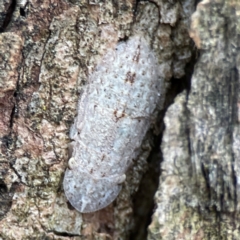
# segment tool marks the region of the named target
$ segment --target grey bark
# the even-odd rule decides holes
[[[239,24],[239,10],[240,6],[238,1],[223,1],[204,1],[198,4],[197,10],[192,16],[190,34],[199,49],[199,58],[194,68],[194,73],[191,80],[191,90],[180,94],[175,100],[174,104],[168,108],[164,121],[166,126],[161,147],[163,154],[162,173],[160,177],[160,185],[155,197],[158,206],[154,214],[152,223],[149,227],[148,239],[240,239],[239,226],[239,163],[240,159],[239,110]]]

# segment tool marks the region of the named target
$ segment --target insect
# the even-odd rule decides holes
[[[89,83],[79,101],[78,106],[78,113],[70,132],[70,136],[73,140],[72,144],[73,148],[72,158],[69,161],[69,167],[65,173],[63,184],[66,196],[72,205],[79,211],[83,213],[96,211],[105,207],[111,203],[118,195],[121,189],[121,184],[125,179],[125,174],[132,162],[138,155],[144,137],[150,126],[151,118],[160,98],[161,86],[161,80],[159,72],[157,59],[144,38],[140,36],[133,36],[126,42],[119,42],[116,49],[110,50],[106,54],[89,77]]]

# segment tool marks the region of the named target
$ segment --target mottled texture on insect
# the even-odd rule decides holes
[[[121,184],[125,179],[125,173],[131,164],[133,159],[137,157],[144,137],[150,126],[151,121],[151,117],[160,99],[161,83],[158,68],[158,62],[148,43],[143,37],[136,36],[131,38],[126,42],[120,42],[115,49],[107,52],[90,76],[88,84],[84,92],[79,101],[77,116],[71,130],[70,136],[73,140],[73,150],[72,157],[69,162],[69,168],[66,170],[63,184],[67,198],[76,209],[81,212],[93,212],[105,207],[111,203],[118,195],[121,189]]]

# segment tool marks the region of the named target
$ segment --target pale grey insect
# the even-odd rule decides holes
[[[73,152],[72,157],[69,162],[69,169],[66,170],[63,184],[67,198],[76,209],[81,212],[93,212],[105,207],[111,203],[117,196],[121,189],[121,183],[124,181],[126,172],[133,159],[137,157],[143,139],[150,126],[150,119],[160,99],[161,83],[158,68],[157,60],[150,48],[147,42],[143,37],[136,36],[125,42],[118,44],[116,50],[112,50],[107,53],[99,64],[89,78],[89,85],[79,101],[77,116],[71,130],[71,137],[73,140]]]

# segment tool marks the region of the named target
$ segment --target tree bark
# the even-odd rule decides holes
[[[198,4],[197,10],[192,16],[190,34],[199,50],[199,57],[194,69],[194,73],[191,79],[191,90],[182,92],[175,100],[174,104],[168,109],[164,120],[166,127],[162,141],[163,162],[161,166],[162,170],[159,187],[155,197],[158,206],[154,214],[152,222],[149,227],[148,239],[240,239],[239,226],[239,162],[240,158],[239,111],[239,34],[239,13],[240,5],[239,1],[223,1],[204,1]]]
[[[0,239],[176,239],[218,239],[218,235],[225,239],[238,239],[238,160],[240,155],[239,148],[239,80],[238,71],[239,2],[233,0],[203,1],[192,17],[191,36],[199,49],[198,53],[189,35],[190,17],[194,11],[195,1],[189,0],[176,1],[166,0],[140,1],[128,0],[115,1],[87,0],[80,1],[70,0],[32,0],[14,1],[0,0],[0,131]],[[70,205],[65,197],[62,185],[64,173],[68,166],[69,154],[68,149],[70,128],[76,115],[77,103],[88,84],[88,78],[102,58],[111,49],[115,49],[118,42],[126,41],[137,35],[144,36],[157,57],[163,85],[161,92],[161,100],[156,111],[157,116],[142,144],[141,153],[127,173],[127,178],[117,199],[105,209],[89,214],[81,214]],[[200,55],[194,67],[196,52]],[[159,181],[159,187],[155,197],[154,209],[154,195]],[[163,115],[166,128],[163,135]],[[173,105],[169,106],[179,92]],[[188,82],[191,77],[191,90]],[[162,156],[159,149],[161,142]],[[149,226],[152,212],[152,221]]]

